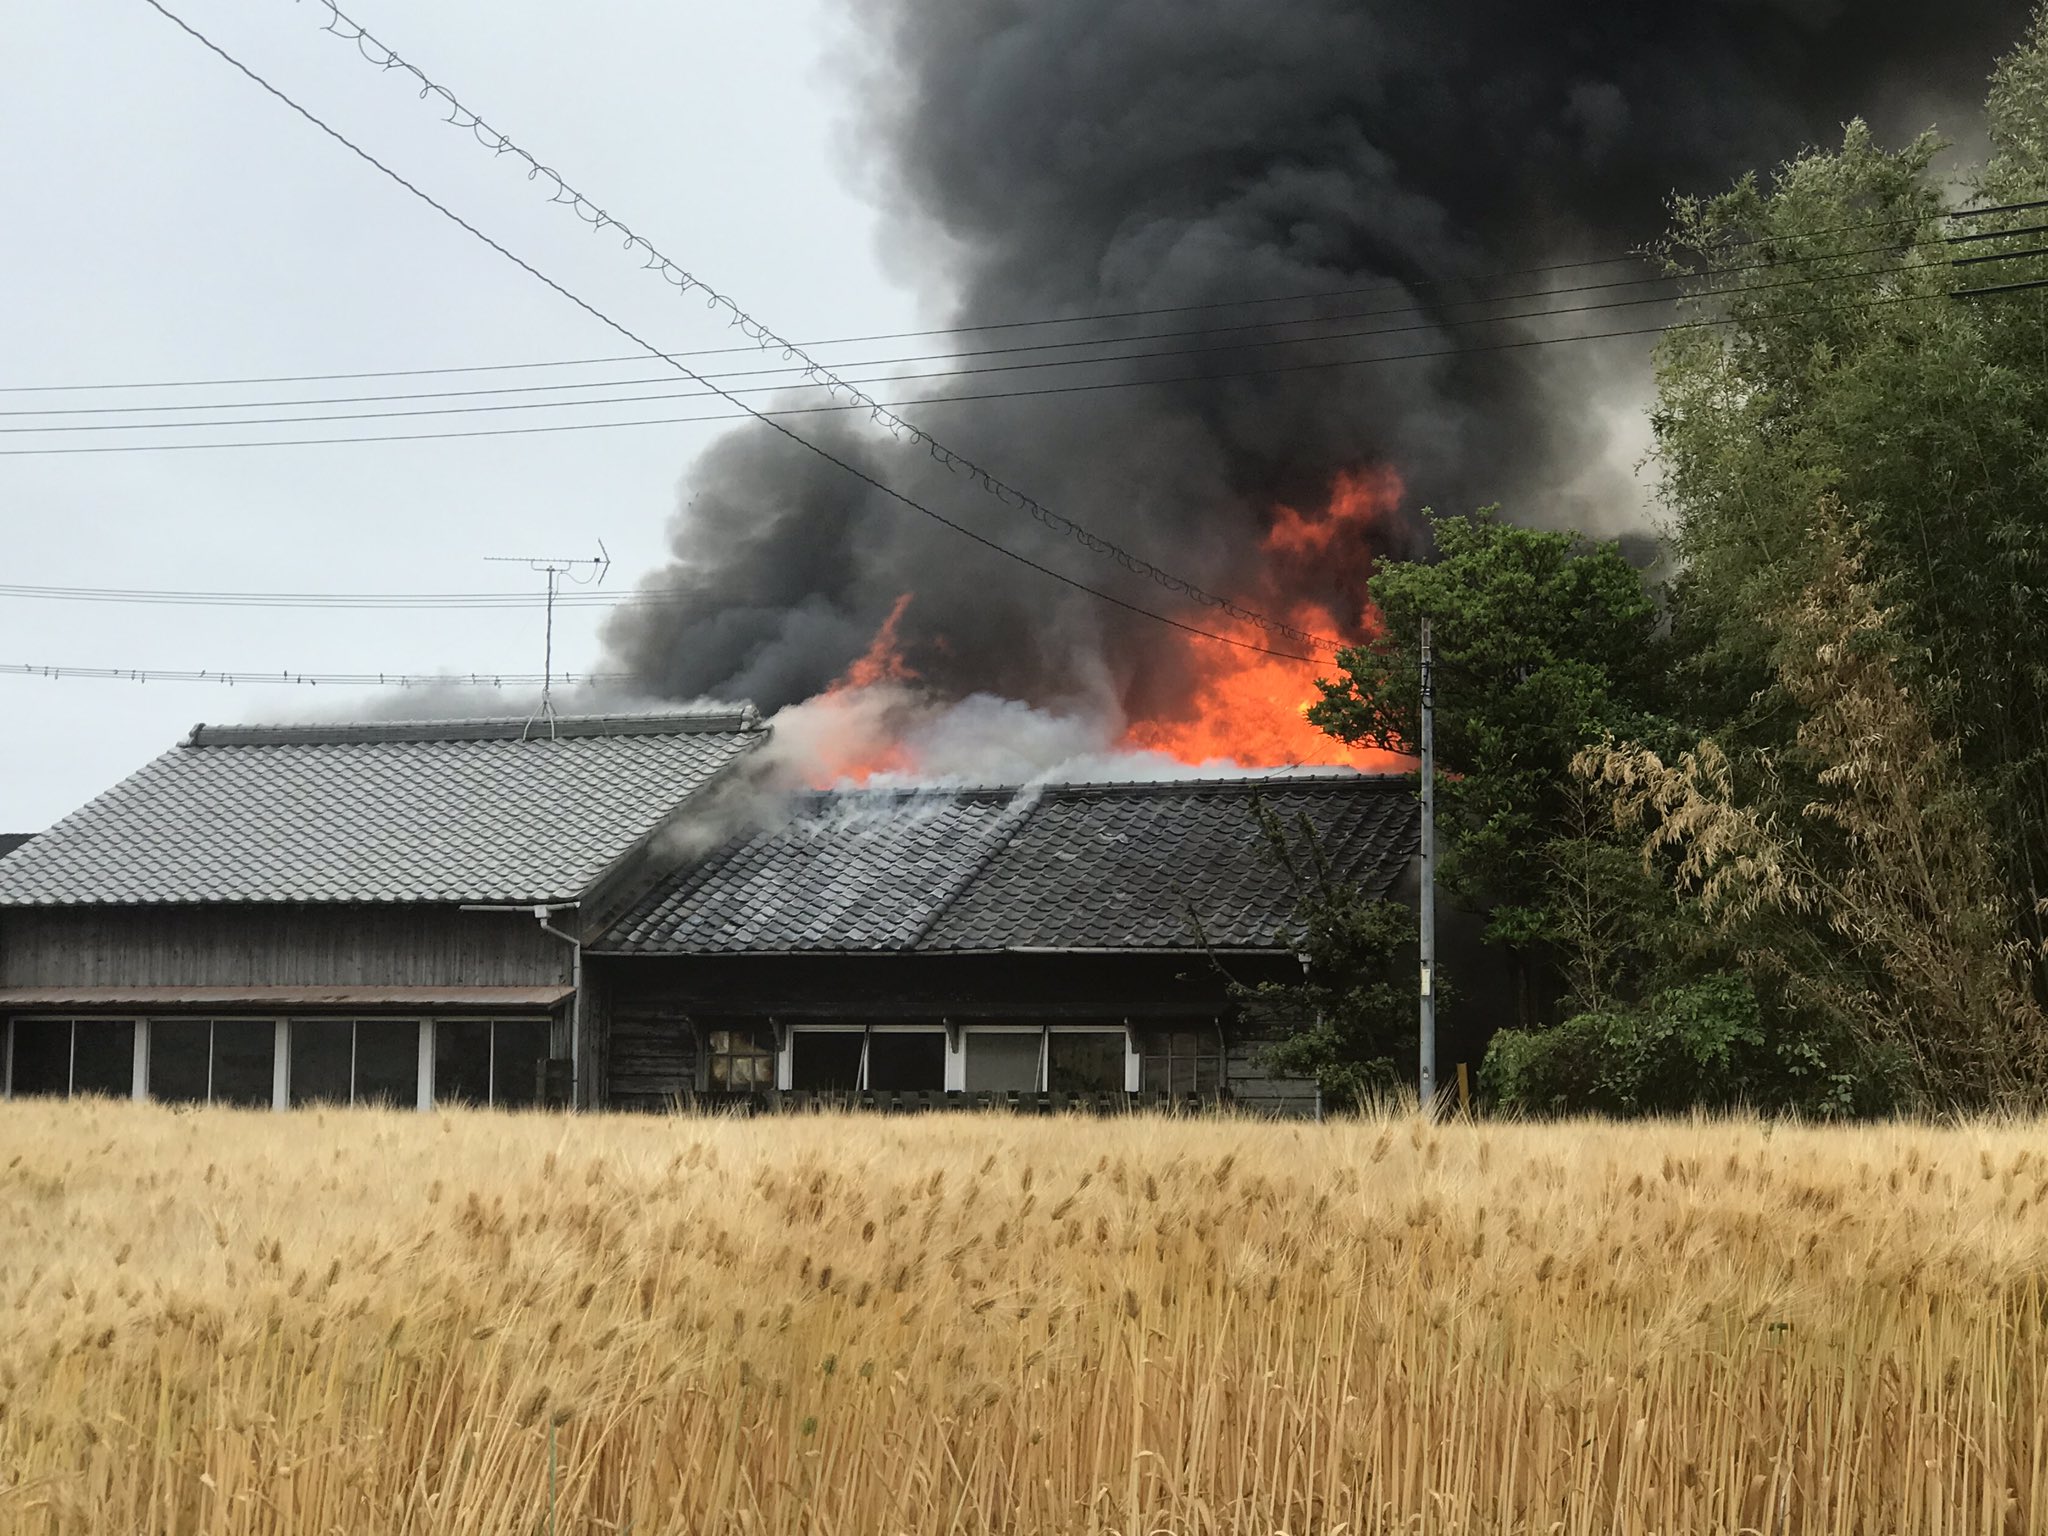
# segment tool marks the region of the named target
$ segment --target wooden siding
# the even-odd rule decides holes
[[[571,947],[549,935],[526,913],[465,912],[444,906],[216,906],[16,908],[0,911],[0,986],[501,985],[570,984]]]
[[[1224,1068],[1225,1085],[1235,1105],[1246,1112],[1283,1117],[1315,1117],[1319,1112],[1317,1084],[1312,1080],[1275,1075],[1260,1060],[1270,1041],[1242,1039],[1227,1040]]]
[[[699,1089],[699,1052],[691,1021],[780,1019],[795,1026],[819,1022],[1130,1023],[1142,1030],[1183,1026],[1212,1030],[1225,1021],[1224,1085],[1236,1104],[1251,1113],[1312,1118],[1318,1109],[1314,1082],[1270,1075],[1259,1060],[1263,1041],[1232,1039],[1224,978],[1201,956],[1067,955],[648,958],[601,955],[586,958],[589,1069],[603,1108],[663,1111],[678,1094]],[[1231,967],[1240,980],[1299,977],[1299,965],[1290,958],[1239,957]]]
[[[607,1047],[606,1109],[665,1111],[677,1096],[697,1088],[698,1052],[696,1035],[688,1019],[677,1011],[647,1006],[615,1007],[610,1011]]]

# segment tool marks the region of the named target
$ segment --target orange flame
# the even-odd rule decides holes
[[[851,664],[840,677],[825,690],[827,696],[850,690],[869,688],[883,682],[900,683],[916,679],[919,674],[908,665],[901,652],[899,629],[902,618],[914,594],[907,592],[898,597],[864,653]]]
[[[1318,649],[1315,668],[1265,651],[1299,651],[1300,643],[1226,616],[1204,614],[1200,626],[1243,643],[1237,647],[1191,636],[1183,640],[1195,683],[1185,706],[1174,715],[1131,721],[1118,745],[1122,750],[1159,752],[1191,765],[1232,763],[1242,767],[1349,766],[1369,772],[1411,768],[1407,758],[1374,749],[1347,747],[1311,725],[1305,714],[1317,697],[1314,678],[1334,670],[1333,658]],[[1399,505],[1405,489],[1397,473],[1383,468],[1338,474],[1326,505],[1306,510],[1278,506],[1263,541],[1263,563],[1255,593],[1260,607],[1302,630],[1349,643],[1377,635],[1379,619],[1362,594],[1383,522]],[[867,648],[825,691],[779,716],[778,731],[802,741],[817,788],[845,782],[865,784],[879,774],[913,778],[928,767],[908,738],[923,713],[939,706],[913,686],[920,676],[902,654],[899,630],[913,593],[898,596]],[[1290,597],[1304,589],[1328,592],[1334,585],[1358,592],[1356,612],[1337,612],[1324,602]]]
[[[916,680],[919,675],[902,654],[898,628],[914,593],[900,594],[863,653],[826,689],[803,706],[809,717],[804,728],[814,739],[819,758],[816,788],[846,781],[864,785],[877,774],[909,774],[917,768],[913,755],[892,726],[892,705],[899,696],[899,686]]]
[[[1198,679],[1186,710],[1172,717],[1132,722],[1124,738],[1125,747],[1163,752],[1189,764],[1226,760],[1244,766],[1345,765],[1373,772],[1406,768],[1405,758],[1374,749],[1345,746],[1309,723],[1305,712],[1317,700],[1313,670],[1296,661],[1192,637],[1187,642]],[[1392,469],[1340,473],[1325,507],[1307,512],[1279,506],[1265,538],[1267,607],[1281,611],[1295,628],[1348,642],[1367,640],[1379,631],[1378,617],[1366,604],[1356,614],[1339,615],[1317,601],[1284,601],[1285,588],[1314,571],[1325,580],[1332,566],[1363,581],[1381,521],[1398,506],[1405,487]],[[1223,619],[1202,625],[1246,645],[1291,651],[1298,646],[1251,623]],[[1317,653],[1325,672],[1331,670],[1326,654]]]

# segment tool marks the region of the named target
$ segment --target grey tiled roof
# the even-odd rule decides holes
[[[0,858],[4,858],[20,847],[32,840],[34,834],[24,833],[0,833]]]
[[[1339,873],[1378,895],[1390,894],[1416,849],[1418,820],[1412,782],[1348,774],[907,794],[855,791],[808,797],[796,805],[787,824],[741,835],[671,878],[595,947],[644,954],[1187,948],[1205,940],[1218,948],[1283,948],[1295,903],[1294,888],[1270,856],[1253,807],[1261,802],[1293,828],[1304,815]]]
[[[1018,814],[1012,793],[1002,791],[923,796],[883,792],[807,795],[791,806],[787,823],[742,835],[670,881],[613,930],[603,947],[688,952],[893,950],[912,947],[965,878],[978,868]]]
[[[1403,781],[1352,776],[1342,778],[1250,780],[1132,786],[1079,786],[1047,792],[1029,817],[949,907],[922,947],[938,949],[1185,947],[1201,941],[1223,948],[1281,948],[1296,902],[1295,887],[1270,852],[1253,807],[1261,802],[1293,832],[1304,815],[1338,874],[1377,895],[1387,895],[1415,849],[1420,824],[1413,789]]]
[[[535,902],[573,899],[695,789],[763,737],[752,710],[574,717],[530,730],[520,719],[333,726],[197,727],[188,739],[0,862],[0,905],[209,902]]]

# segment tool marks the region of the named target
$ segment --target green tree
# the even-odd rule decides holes
[[[1606,737],[1657,738],[1665,730],[1655,710],[1662,682],[1657,608],[1642,579],[1612,544],[1508,524],[1491,508],[1471,517],[1429,515],[1436,559],[1383,564],[1370,586],[1384,628],[1378,642],[1339,653],[1340,676],[1325,681],[1309,719],[1340,740],[1411,752],[1416,737],[1421,619],[1431,618],[1435,661],[1443,889],[1487,917],[1489,938],[1510,948],[1531,968],[1562,966],[1565,980],[1588,1006],[1625,982],[1643,952],[1629,929],[1660,897],[1588,808],[1569,767],[1579,750]]]
[[[1265,1065],[1275,1073],[1317,1080],[1329,1107],[1342,1110],[1364,1106],[1402,1090],[1418,1047],[1416,914],[1406,903],[1372,897],[1337,875],[1305,816],[1291,829],[1264,803],[1256,803],[1255,812],[1271,860],[1286,873],[1297,895],[1290,930],[1275,937],[1300,956],[1303,972],[1300,981],[1229,982],[1228,993],[1248,1036],[1268,1041]]]
[[[1767,183],[1751,176],[1718,197],[1680,201],[1667,253],[1701,325],[1672,333],[1661,345],[1655,443],[1686,574],[1676,593],[1673,627],[1692,715],[1728,751],[1793,745],[1806,713],[1786,692],[1778,651],[1798,638],[1776,619],[1829,577],[1813,533],[1817,507],[1837,504],[1896,641],[1897,674],[1981,801],[2013,921],[2038,952],[2048,927],[2048,653],[2039,642],[2048,627],[2048,294],[2040,289],[1956,299],[1951,290],[2048,278],[2048,260],[2016,256],[2039,239],[2002,233],[2039,220],[2038,209],[1950,221],[1932,136],[1889,154],[1856,122],[1837,151],[1800,156]],[[1995,155],[1970,188],[1981,207],[2048,197],[2048,12],[1996,76],[1987,115]],[[1959,255],[2005,258],[1959,269]]]

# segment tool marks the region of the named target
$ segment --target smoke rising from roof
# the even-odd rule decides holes
[[[1641,492],[1616,466],[1599,400],[1644,388],[1643,343],[1564,346],[1232,379],[1241,369],[1379,351],[1436,352],[1517,333],[1436,328],[1494,272],[1624,252],[1655,234],[1671,191],[1708,191],[1835,135],[1856,114],[1898,139],[1951,103],[1976,102],[1990,65],[2024,22],[2015,0],[1731,0],[1599,5],[1553,0],[853,0],[874,52],[862,89],[867,141],[906,261],[954,294],[961,320],[1076,315],[1395,284],[1397,291],[1267,310],[1214,312],[1215,325],[1413,303],[1425,328],[1387,343],[1206,353],[1161,364],[1106,363],[1029,382],[1090,382],[1202,371],[1208,378],[1157,387],[924,408],[906,414],[1058,510],[1212,590],[1261,606],[1260,544],[1276,505],[1318,506],[1338,471],[1391,464],[1407,482],[1409,508],[1504,502],[1513,517],[1613,531],[1642,516]],[[1044,579],[954,536],[758,426],[732,431],[696,461],[671,535],[675,561],[648,584],[692,593],[686,603],[623,611],[606,632],[615,657],[659,697],[748,697],[770,710],[809,697],[842,673],[904,592],[915,593],[900,634],[908,664],[939,699],[989,693],[1115,724],[1172,711],[1190,689],[1185,637]],[[1119,595],[1201,621],[1185,604],[1001,506],[931,460],[840,418],[799,418],[798,431],[980,532]],[[1364,561],[1310,572],[1303,592],[1339,614],[1358,612]],[[1651,310],[1583,317],[1599,329],[1644,323]],[[1197,314],[1124,325],[1177,330],[1206,322]]]

